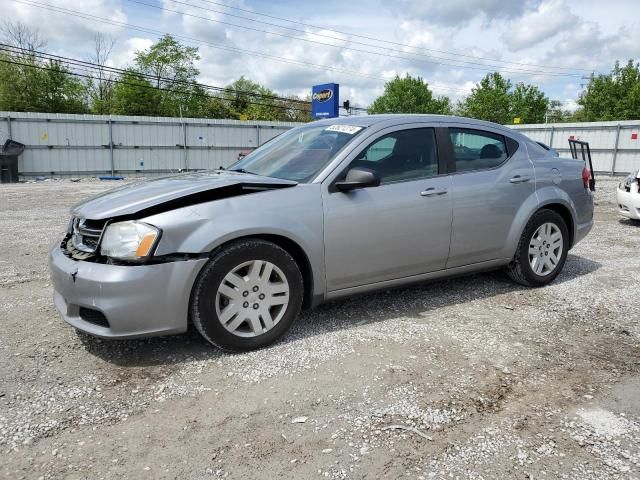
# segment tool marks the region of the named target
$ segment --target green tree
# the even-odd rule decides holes
[[[188,47],[181,44],[170,35],[166,34],[156,43],[146,50],[136,52],[135,62],[142,73],[148,74],[154,77],[153,85],[159,88],[173,87],[176,82],[192,82],[199,73],[199,71],[195,66],[195,61],[199,60],[198,47]]]
[[[115,39],[106,37],[101,33],[96,33],[93,38],[94,44],[94,49],[89,57],[89,61],[98,65],[94,74],[94,78],[87,81],[87,88],[89,93],[92,113],[99,114],[106,114],[110,113],[112,109],[111,105],[113,94],[114,83],[116,76],[107,69],[105,67],[116,41]]]
[[[85,113],[89,111],[86,85],[71,74],[64,64],[52,61],[46,62],[39,62],[35,56],[27,54],[13,55],[1,54],[0,59],[0,110],[58,113]]]
[[[5,53],[0,53],[0,110],[15,111],[37,111],[37,102],[34,96],[40,84],[41,73],[33,56],[23,55],[18,56]]]
[[[452,109],[449,97],[442,97],[438,98],[434,97],[427,83],[420,77],[413,77],[407,74],[404,78],[397,76],[392,80],[385,84],[383,95],[375,99],[371,106],[368,110],[370,114],[389,113],[394,113],[451,114]]]
[[[146,50],[136,52],[135,62],[138,72],[152,78],[152,85],[163,90],[160,96],[159,114],[170,116],[195,116],[201,108],[194,99],[199,98],[204,101],[199,95],[203,92],[194,84],[199,71],[195,66],[195,62],[200,59],[197,47],[190,47],[183,45],[170,35],[164,35],[159,41]]]
[[[545,122],[546,116],[549,106],[550,101],[542,91],[536,86],[526,84],[521,82],[516,85],[511,95],[510,102],[510,117],[511,121],[518,116],[521,120],[521,123],[541,123]]]
[[[44,112],[61,113],[87,113],[89,110],[87,99],[87,91],[86,84],[82,82],[79,78],[72,76],[67,68],[59,62],[50,61],[44,68],[41,78],[42,82],[39,87],[40,95],[38,96],[39,104],[37,107],[38,111]]]
[[[43,48],[45,44],[37,30],[32,29],[21,23],[4,22],[1,29],[3,42],[17,48],[13,51],[0,53],[0,110],[23,111],[35,111],[55,113],[83,113],[88,111],[86,85],[73,75],[63,63],[51,61],[43,61],[36,55],[36,51]]]
[[[203,99],[201,104],[204,111],[202,117],[207,118],[226,119],[235,118],[230,109],[228,102],[224,99],[217,95],[209,95],[208,99]]]
[[[112,113],[126,115],[160,115],[160,99],[162,92],[153,86],[151,82],[134,70],[129,69],[123,73],[115,84],[113,89],[111,102],[112,108]]]
[[[245,117],[249,119],[256,120],[276,119],[279,112],[275,101],[270,98],[263,98],[273,96],[273,92],[257,83],[242,76],[224,88],[226,88],[222,95],[229,107],[230,112],[233,118],[238,118]]]
[[[40,36],[39,32],[20,22],[15,22],[4,21],[1,26],[2,42],[17,48],[12,53],[4,52],[0,53],[0,110],[23,111],[38,111],[38,96],[40,95],[43,76],[34,52],[45,47],[46,43]]]
[[[515,118],[520,118],[520,123],[544,123],[551,102],[546,95],[536,86],[521,82],[513,86],[510,80],[504,77],[497,72],[493,72],[486,75],[472,90],[471,94],[458,104],[457,110],[460,115],[505,124],[513,123]]]
[[[288,109],[292,112],[291,105],[287,100],[278,98],[275,92],[251,80],[242,76],[226,87],[221,97],[227,104],[232,118],[245,118],[251,120],[290,120],[286,110]]]
[[[309,122],[312,120],[311,111],[311,99],[310,95],[303,99],[293,95],[291,95],[280,101],[281,110],[279,113],[279,119],[283,121],[300,122]],[[300,102],[302,99],[305,103]]]
[[[511,104],[511,81],[501,76],[497,71],[486,75],[472,90],[471,94],[458,104],[458,112],[462,115],[468,117],[486,120],[503,124],[508,123],[512,123],[513,119],[511,116],[512,111]]]
[[[300,98],[293,95],[282,97],[270,89],[242,76],[224,88],[227,90],[220,95],[212,98],[211,103],[222,109],[226,109],[227,118],[245,118],[249,120],[261,120],[307,122],[311,120],[311,102],[310,97],[303,99],[302,104]]]
[[[630,60],[622,67],[617,60],[611,73],[591,77],[588,85],[577,101],[581,108],[576,113],[576,118],[580,121],[594,121],[633,120],[640,119],[640,65]]]
[[[548,123],[556,123],[576,121],[574,113],[567,110],[563,109],[563,105],[561,101],[557,100],[551,100],[550,99],[545,121]]]

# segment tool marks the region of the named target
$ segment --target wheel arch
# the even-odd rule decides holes
[[[313,304],[313,270],[309,258],[303,248],[295,241],[287,237],[274,234],[260,234],[251,236],[254,238],[259,238],[273,243],[279,246],[289,253],[293,257],[301,271],[303,279],[304,293],[303,308],[310,308]]]
[[[561,216],[565,222],[567,229],[569,233],[569,249],[573,247],[575,236],[575,222],[572,214],[570,210],[567,206],[560,203],[547,203],[549,204],[542,205],[534,214],[541,210],[547,209],[555,212]]]

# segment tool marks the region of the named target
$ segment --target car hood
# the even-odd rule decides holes
[[[89,199],[71,208],[72,215],[95,220],[119,217],[142,217],[186,206],[255,192],[296,186],[296,182],[292,181],[243,173],[218,170],[169,176],[121,186]]]

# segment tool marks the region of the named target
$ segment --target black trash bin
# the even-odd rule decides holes
[[[0,183],[17,183],[19,179],[18,176],[18,156],[25,150],[25,145],[21,143],[11,140],[7,140],[0,151]]]

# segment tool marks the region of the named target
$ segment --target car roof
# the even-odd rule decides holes
[[[499,124],[482,120],[458,116],[446,115],[424,114],[381,114],[379,115],[374,115],[352,116],[319,120],[312,123],[323,125],[330,125],[341,124],[367,127],[383,123],[387,126],[406,123],[409,121],[430,122],[447,123],[464,123],[480,127],[487,127],[498,128],[508,133],[513,136],[515,131]]]

